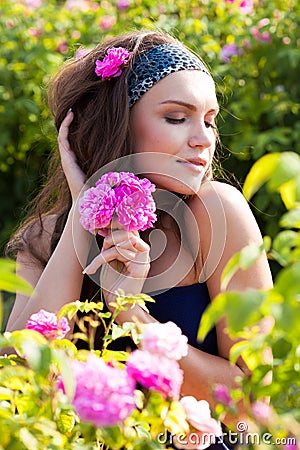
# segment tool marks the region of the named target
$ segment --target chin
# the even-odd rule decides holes
[[[190,177],[190,179],[181,179],[176,178],[150,174],[149,177],[150,181],[154,183],[158,189],[162,189],[179,194],[190,196],[198,193],[200,189],[203,177],[198,177],[196,178]]]

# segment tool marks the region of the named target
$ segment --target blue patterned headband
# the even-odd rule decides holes
[[[199,70],[209,75],[210,75],[208,70],[202,61],[186,48],[182,45],[178,43],[167,43],[152,48],[136,59],[134,63],[133,68],[128,77],[128,84],[129,106],[133,106],[140,97],[145,93],[156,83],[161,79],[174,72],[177,72],[183,70]]]

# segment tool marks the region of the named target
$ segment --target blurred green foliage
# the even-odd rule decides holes
[[[252,165],[263,154],[291,150],[299,152],[300,129],[299,112],[300,87],[298,81],[300,26],[300,3],[296,0],[274,1],[255,0],[252,8],[242,8],[240,0],[175,0],[162,0],[158,2],[147,0],[114,0],[110,1],[88,0],[2,0],[0,10],[0,179],[1,201],[0,210],[1,248],[3,246],[22,215],[29,198],[33,196],[40,185],[49,153],[56,148],[56,135],[47,106],[46,89],[48,79],[66,59],[71,58],[81,46],[91,47],[109,35],[114,35],[140,28],[159,29],[170,33],[181,40],[203,57],[211,69],[217,82],[221,109],[219,129],[223,146],[219,152],[222,165],[226,172],[233,173],[240,184]],[[254,212],[264,233],[274,236],[278,231],[277,219],[280,215],[282,208],[279,195],[269,194],[262,188],[253,199]]]
[[[223,316],[227,316],[229,334],[234,339],[241,340],[231,348],[231,357],[234,362],[241,354],[252,372],[250,379],[245,379],[240,396],[251,392],[255,399],[264,396],[270,396],[272,405],[281,418],[272,421],[269,431],[275,437],[284,428],[287,434],[291,433],[300,436],[300,345],[300,330],[299,326],[300,316],[300,233],[300,156],[291,152],[266,154],[255,163],[246,178],[244,186],[244,194],[249,200],[264,183],[266,192],[279,192],[281,199],[287,210],[278,222],[282,229],[272,241],[270,237],[264,238],[264,244],[260,249],[250,245],[234,256],[229,262],[222,275],[222,285],[224,289],[232,276],[238,269],[247,269],[257,258],[263,249],[267,251],[269,258],[277,261],[282,267],[275,279],[273,288],[264,291],[250,290],[243,292],[223,292],[215,298],[203,315],[198,335],[203,338],[212,326]],[[270,363],[264,359],[265,349],[272,349],[273,359],[273,378],[271,384],[264,383],[264,378],[270,369]],[[261,323],[261,330],[256,324]]]

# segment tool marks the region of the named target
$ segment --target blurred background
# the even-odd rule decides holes
[[[264,154],[291,150],[300,153],[299,84],[300,50],[300,4],[298,0],[196,0],[114,0],[110,1],[84,0],[0,0],[0,215],[0,251],[3,256],[5,245],[25,213],[28,202],[38,191],[43,182],[50,153],[57,150],[56,134],[47,104],[47,81],[66,59],[80,56],[80,52],[93,46],[107,37],[140,28],[162,30],[178,38],[202,57],[210,68],[216,82],[221,110],[218,126],[222,144],[218,150],[218,158],[223,169],[217,171],[216,175],[240,187],[254,162]],[[273,237],[278,233],[278,220],[284,209],[279,194],[270,193],[263,187],[253,198],[251,206],[263,234]],[[272,270],[276,273],[276,265],[272,263]],[[6,303],[6,309],[11,302],[8,297]]]

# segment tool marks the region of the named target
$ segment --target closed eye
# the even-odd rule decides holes
[[[176,124],[185,123],[183,122],[187,119],[183,118],[178,118],[180,119],[167,117],[165,119],[167,123]]]

